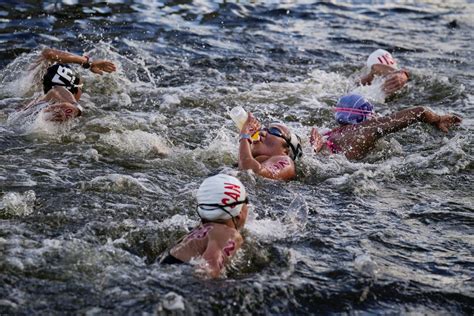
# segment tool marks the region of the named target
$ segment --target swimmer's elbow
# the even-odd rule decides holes
[[[261,165],[253,158],[242,158],[240,159],[239,160],[239,168],[242,170],[251,170],[258,174],[261,172]]]

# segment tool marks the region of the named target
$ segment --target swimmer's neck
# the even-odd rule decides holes
[[[201,225],[211,225],[209,224],[216,225],[223,225],[235,230],[235,227],[233,222],[232,219],[228,219],[230,220],[221,221],[217,222],[204,220],[201,220]]]

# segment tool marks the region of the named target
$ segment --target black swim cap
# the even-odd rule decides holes
[[[73,71],[71,67],[65,64],[54,64],[48,68],[46,73],[43,78],[43,83],[44,93],[46,93],[54,86],[63,86],[67,89],[73,94],[77,93],[80,81],[80,75]]]

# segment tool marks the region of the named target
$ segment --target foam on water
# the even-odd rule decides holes
[[[33,134],[36,136],[49,138],[58,138],[68,133],[74,125],[74,121],[69,121],[62,123],[58,123],[48,120],[49,114],[44,112],[43,110],[38,113],[34,111],[22,110],[20,111],[12,112],[8,118],[7,123],[10,126],[18,132],[25,134]]]
[[[146,179],[139,177],[136,178],[132,176],[127,175],[115,174],[110,174],[103,176],[98,176],[87,182],[82,182],[80,187],[84,190],[92,190],[106,192],[129,192],[138,193],[145,192],[157,194],[163,193],[157,184],[150,183],[150,181]]]
[[[125,154],[136,157],[157,156],[165,156],[169,154],[170,150],[165,139],[157,135],[138,130],[131,131],[127,130],[123,132],[118,132],[112,131],[106,134],[100,135],[100,140],[101,144],[105,145],[112,149],[113,151],[121,154]]]
[[[0,71],[0,95],[4,96],[25,97],[31,97],[35,93],[41,92],[41,79],[44,73],[45,67],[46,64],[36,62],[40,55],[40,49],[27,54],[23,54],[17,58]]]
[[[9,192],[5,194],[0,202],[0,214],[11,216],[26,216],[32,214],[34,210],[34,204],[36,200],[36,196],[34,190],[30,190],[23,193],[13,192]]]

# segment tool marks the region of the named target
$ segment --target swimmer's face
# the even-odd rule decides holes
[[[244,204],[242,207],[240,214],[238,216],[238,223],[237,225],[239,229],[243,228],[246,222],[248,215],[248,204]]]
[[[276,123],[272,123],[265,128],[260,131],[260,139],[252,144],[252,153],[253,157],[262,156],[269,156],[280,155],[284,150],[284,153],[288,154],[288,146],[286,140],[290,139],[290,132],[288,128],[283,124]]]

